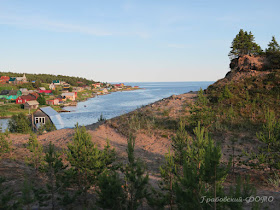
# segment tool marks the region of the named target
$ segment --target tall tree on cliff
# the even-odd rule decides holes
[[[256,55],[260,54],[262,51],[261,47],[254,41],[254,35],[250,32],[245,31],[242,29],[241,28],[239,32],[236,36],[232,42],[231,49],[231,50],[229,54],[230,59],[238,58],[238,57],[246,55],[252,55],[250,54]]]
[[[275,36],[272,36],[272,40],[269,42],[268,47],[266,50],[266,53],[272,54],[273,53],[280,52],[280,47],[275,38]]]

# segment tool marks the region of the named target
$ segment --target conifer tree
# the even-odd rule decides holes
[[[266,50],[266,53],[270,54],[278,52],[280,52],[280,47],[278,43],[275,38],[275,36],[272,36],[272,40],[269,42],[268,47]]]
[[[179,127],[177,130],[176,134],[172,139],[172,147],[174,152],[174,156],[175,162],[181,166],[183,165],[183,162],[187,148],[189,142],[189,138],[187,132],[185,128],[185,124],[181,119],[179,123]]]
[[[146,169],[144,164],[140,159],[136,159],[135,156],[134,152],[135,144],[135,137],[134,137],[130,135],[130,136],[127,143],[128,143],[127,152],[128,158],[128,162],[124,168],[123,171],[124,171],[125,181],[125,189],[127,196],[127,209],[131,210],[135,210],[141,205],[144,198],[145,198],[146,190],[149,178],[149,177],[148,173],[145,174]]]
[[[78,123],[75,128],[75,132],[73,140],[69,145],[68,143],[67,159],[70,163],[71,167],[68,172],[70,176],[70,182],[78,188],[78,192],[82,195],[85,207],[88,205],[88,191],[90,187],[96,185],[97,178],[115,159],[115,151],[110,149],[110,145],[108,143],[103,151],[98,149],[91,140],[91,136],[87,133],[85,127],[79,128]]]
[[[29,163],[34,166],[34,167],[37,171],[44,163],[43,148],[39,141],[37,140],[37,136],[33,133],[31,133],[29,139],[27,147],[31,153],[30,157],[28,157],[26,158]]]
[[[223,165],[220,163],[221,159],[221,149],[219,146],[215,146],[213,141],[209,137],[207,146],[205,149],[205,155],[203,163],[201,169],[202,180],[206,183],[212,187],[211,191],[212,191],[211,195],[214,199],[214,207],[213,209],[217,210],[217,204],[216,202],[217,194],[223,193],[222,190],[222,185],[221,185],[224,181],[228,172],[228,168],[227,168]]]
[[[203,91],[201,87],[200,90],[198,92],[198,97],[197,104],[199,105],[206,106],[208,102],[208,100],[206,96],[205,96]]]
[[[176,180],[177,174],[177,166],[174,160],[174,158],[172,154],[170,153],[170,149],[169,151],[165,156],[165,163],[164,165],[160,167],[161,180],[160,185],[160,189],[165,193],[164,195],[165,203],[168,204],[170,209],[173,209],[174,202],[175,198],[173,186]]]
[[[219,196],[223,195],[222,185],[221,185],[227,175],[228,169],[227,167],[221,164],[221,149],[219,146],[215,146],[213,141],[209,136],[207,130],[198,123],[198,125],[194,130],[195,138],[193,138],[192,142],[189,146],[186,152],[186,157],[184,160],[183,169],[183,173],[176,173],[173,185],[174,196],[178,209],[215,209],[222,208],[223,204],[215,204],[217,203],[210,204],[205,202],[201,202],[203,198],[216,198],[219,194]]]
[[[115,170],[105,170],[98,178],[98,182],[97,187],[98,185],[98,192],[97,190],[98,196],[97,205],[102,208],[105,209],[110,209],[115,210],[124,209],[125,205],[126,197],[124,190],[124,184],[119,175]]]
[[[62,163],[62,159],[60,158],[58,153],[55,150],[54,143],[53,145],[50,141],[49,146],[44,159],[45,159],[46,165],[44,168],[44,170],[48,178],[47,186],[47,191],[49,192],[52,205],[52,209],[55,209],[56,205],[56,201],[55,196],[61,188],[62,188],[63,184],[61,181],[61,179],[63,175],[63,173],[67,166],[66,166]]]
[[[265,124],[264,122],[262,131],[258,132],[256,137],[266,145],[259,148],[259,153],[257,156],[257,158],[260,164],[264,162],[268,165],[271,170],[272,170],[272,168],[280,169],[280,156],[279,152],[280,146],[280,122],[276,119],[274,111],[267,109],[265,113]]]
[[[200,169],[199,169],[197,164],[196,163],[185,160],[183,167],[183,175],[178,177],[178,181],[175,182],[174,187],[175,194],[176,198],[176,202],[178,209],[182,210],[187,209],[203,209],[204,204],[206,203],[201,203],[201,199],[203,195],[204,196],[206,188],[205,184],[201,180]]]
[[[231,50],[229,54],[229,57],[232,59],[237,58],[241,56],[253,54],[253,55],[257,55],[261,53],[262,52],[261,47],[257,44],[255,43],[253,34],[250,32],[245,31],[242,29],[241,28],[239,32],[236,36],[233,41],[231,46]]]

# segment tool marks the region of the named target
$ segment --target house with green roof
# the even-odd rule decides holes
[[[4,91],[2,91],[0,95],[0,99],[3,98],[9,100],[16,100],[19,96],[23,95],[22,94],[20,90],[12,90],[8,91],[4,93]]]
[[[61,81],[59,80],[54,80],[51,82],[55,85],[61,85]]]

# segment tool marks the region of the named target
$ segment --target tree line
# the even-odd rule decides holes
[[[32,81],[36,81],[42,83],[52,83],[53,80],[59,80],[64,81],[68,83],[73,86],[86,85],[90,85],[94,83],[96,83],[92,80],[86,79],[86,78],[70,76],[61,75],[43,74],[34,74],[26,73],[25,75],[30,82]],[[18,77],[22,77],[23,73],[5,72],[0,72],[0,78],[1,76]],[[82,82],[83,83],[78,83],[78,82]]]

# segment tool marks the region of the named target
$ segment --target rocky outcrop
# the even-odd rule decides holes
[[[259,71],[263,70],[264,64],[266,59],[264,58],[266,57],[257,56],[245,55],[243,56],[232,60],[230,64],[230,69],[233,71],[249,71],[254,70]]]
[[[266,63],[266,59],[265,57],[249,55],[246,55],[232,60],[230,64],[230,68],[231,70],[226,74],[225,78],[219,80],[209,87],[211,88],[219,86],[223,86],[231,82],[235,83],[244,80],[245,78],[259,76],[257,77],[261,77],[270,73],[270,71],[263,70]]]

